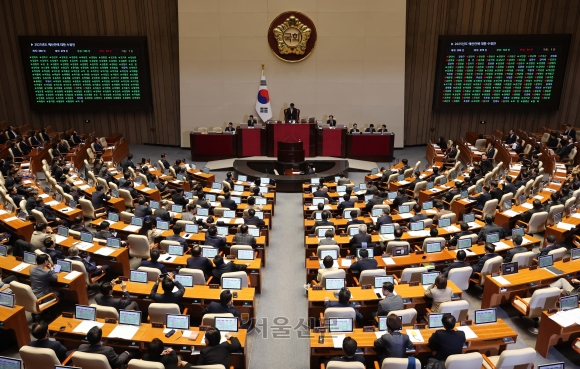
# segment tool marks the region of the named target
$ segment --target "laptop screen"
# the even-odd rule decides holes
[[[120,248],[121,244],[121,239],[117,238],[107,238],[107,246],[113,248]]]
[[[402,205],[398,207],[398,211],[400,215],[401,214],[409,213],[410,209],[410,206],[408,205]]]
[[[184,287],[193,287],[193,276],[191,275],[180,275],[178,274],[174,276],[175,280],[180,282]]]
[[[206,247],[202,248],[202,256],[208,258],[212,258],[216,256],[218,254],[219,250],[217,248],[213,248]]]
[[[57,260],[56,264],[61,266],[61,271],[69,273],[72,271],[72,264],[70,261],[62,260]]]
[[[241,278],[237,278],[223,277],[222,280],[222,288],[224,289],[241,290],[242,288],[242,280]]]
[[[268,185],[270,183],[270,179],[267,177],[261,177],[260,180],[261,185]]]
[[[373,195],[371,194],[366,194],[364,197],[364,198],[366,202],[370,201],[373,197]]]
[[[222,188],[222,184],[218,182],[214,182],[213,184],[212,182],[212,189],[216,189],[221,190]]]
[[[462,193],[460,194],[462,199],[464,199],[468,197],[468,192],[469,191],[465,190],[460,192]]]
[[[371,173],[371,174],[375,175],[373,174],[377,174],[379,169],[377,168],[372,168]]]
[[[219,226],[218,228],[217,226],[217,231],[218,235],[223,236],[227,236],[229,231],[228,228],[228,227]]]
[[[495,243],[500,241],[499,233],[495,232],[497,233],[491,233],[486,236],[486,242],[489,243]]]
[[[260,193],[265,194],[269,193],[268,192],[268,187],[262,186],[259,187]]]
[[[119,324],[126,325],[140,326],[141,324],[141,313],[143,312],[137,311],[136,311],[119,310]]]
[[[571,259],[574,260],[579,259],[580,257],[580,248],[574,248],[572,249],[571,250]]]
[[[430,285],[434,283],[437,277],[440,273],[438,272],[425,272],[427,273],[422,273],[422,284],[425,285]]]
[[[131,225],[133,225],[141,227],[143,224],[143,218],[137,217],[132,217],[131,220]]]
[[[226,210],[224,211],[223,212],[223,217],[226,218],[235,218],[235,211],[233,210]]]
[[[69,229],[66,227],[62,226],[58,226],[57,233],[59,235],[64,237],[68,237],[69,233]]]
[[[384,332],[382,331],[387,331],[387,316],[379,316],[378,319],[378,331]]]
[[[383,234],[393,234],[395,229],[395,226],[391,224],[383,224],[382,226],[381,224],[380,233]]]
[[[460,238],[457,243],[458,249],[463,249],[470,248],[472,245],[472,238],[468,237],[464,238]]]
[[[184,206],[180,205],[173,204],[172,207],[171,211],[177,213],[181,213],[183,211],[183,207]]]
[[[238,205],[241,204],[242,200],[241,197],[233,197],[232,195],[231,199],[235,201],[234,202]]]
[[[235,318],[227,317],[215,317],[214,326],[221,332],[238,332],[238,319],[234,317]]]
[[[539,369],[565,369],[564,362],[559,362],[557,363],[553,363],[549,364],[539,365],[536,367]]]
[[[237,259],[242,260],[254,260],[254,252],[253,250],[249,250],[239,249],[237,255]]]
[[[397,196],[397,192],[388,192],[387,196],[388,200],[392,200],[396,198]]]
[[[359,228],[357,227],[350,227],[349,230],[349,236],[353,236],[359,234]]]
[[[339,192],[346,192],[346,186],[344,185],[339,185],[336,187],[336,191]]]
[[[382,289],[383,284],[387,282],[393,283],[394,285],[394,277],[391,275],[387,275],[389,276],[375,276],[374,279],[374,288],[380,288]]]
[[[470,213],[468,214],[464,214],[463,217],[463,221],[467,223],[469,223],[474,222],[475,218],[475,214]]]
[[[425,249],[426,253],[433,253],[440,252],[442,248],[440,242],[430,242],[426,244],[426,248]]]
[[[154,210],[158,209],[159,207],[159,202],[151,200],[150,203],[150,208]],[[111,214],[110,212],[109,214]]]
[[[198,232],[198,227],[200,227],[196,224],[186,224],[185,227],[185,232],[188,233],[192,233],[197,234]]]
[[[518,235],[522,237],[524,237],[525,229],[523,228],[513,228],[512,231],[512,237]]]
[[[496,313],[496,309],[494,308],[490,308],[492,309],[486,309],[476,310],[475,313],[475,324],[479,324],[492,323],[497,321]]]
[[[413,231],[419,231],[424,229],[424,223],[421,221],[417,221],[419,222],[411,222],[410,225],[410,230]]]
[[[318,198],[313,198],[313,203],[312,201],[313,206],[318,206],[318,204],[323,204],[324,206],[325,201],[324,199]]]
[[[311,184],[319,184],[320,182],[320,178],[311,178]]]
[[[95,321],[96,317],[96,308],[82,305],[76,305],[75,310],[75,318],[77,319],[84,320]]]
[[[32,264],[32,265],[36,264],[36,255],[35,253],[25,252],[23,254],[23,261],[28,264]]]
[[[190,326],[189,321],[190,323],[190,316],[188,315],[166,314],[166,328],[171,329],[188,330]]]
[[[559,223],[561,221],[563,213],[561,211],[560,213],[554,214],[554,223]]]
[[[504,210],[510,210],[512,206],[512,205],[511,201],[504,201],[503,206],[504,204]]]
[[[234,191],[239,192],[244,192],[244,186],[242,185],[234,185]]]
[[[407,246],[393,246],[392,249],[392,256],[403,256],[408,255],[409,251],[409,247]]]
[[[544,255],[546,256],[542,256],[538,257],[538,263],[540,268],[548,267],[553,265],[553,255]]]
[[[426,186],[427,189],[430,190],[434,188],[434,182],[428,182]]]
[[[256,217],[263,220],[264,218],[264,212],[262,211],[256,211],[255,213],[255,217]]]
[[[93,236],[91,233],[85,232],[81,232],[80,237],[80,238],[82,242],[92,243],[93,241]]]
[[[130,273],[130,281],[133,282],[143,283],[147,283],[148,279],[148,273],[143,271],[131,270]]]
[[[330,318],[329,321],[329,333],[349,332],[353,332],[353,319],[349,318]]]
[[[205,208],[197,208],[197,215],[202,216],[208,216],[209,214],[209,209]]]
[[[372,209],[372,213],[371,211],[373,217],[380,217],[382,215],[383,211],[383,209],[379,208],[375,208],[377,209]],[[350,215],[348,212],[347,214],[350,216]]]
[[[6,307],[13,308],[14,306],[14,297],[16,297],[12,294],[2,293],[0,293],[0,306],[4,306]]]
[[[443,327],[442,319],[444,314],[428,314],[428,325],[429,329],[438,328],[439,328]]]
[[[245,175],[238,175],[238,181],[242,182],[246,182],[247,180],[247,176]]]
[[[428,210],[433,208],[433,203],[432,201],[422,202],[422,207],[424,210]]]
[[[173,255],[182,256],[183,254],[183,246],[181,245],[168,245],[168,253],[169,255]]]
[[[253,236],[256,237],[260,237],[260,230],[257,228],[248,228],[248,233]]]
[[[7,253],[7,247],[4,245],[0,245],[0,256],[6,257]]]
[[[14,359],[6,357],[1,357],[0,355],[0,368],[5,369],[18,369],[23,368],[21,360],[18,359]]]
[[[165,221],[157,221],[157,223],[156,227],[160,230],[168,230],[169,228],[169,222]]]
[[[570,295],[572,296],[568,296],[562,297],[560,299],[560,309],[563,311],[574,309],[578,308],[578,295]]]
[[[438,227],[449,227],[451,224],[451,218],[440,218],[438,221]]]
[[[323,259],[327,256],[331,256],[333,259],[333,260],[337,260],[338,258],[338,250],[334,249],[330,250],[321,250],[320,253],[320,257],[321,261]]]
[[[267,199],[265,198],[257,197],[259,198],[255,198],[256,204],[257,205],[267,205]]]
[[[503,275],[507,275],[514,274],[518,272],[518,263],[516,262],[513,262],[509,263],[505,263],[501,265],[502,276]]]
[[[326,278],[325,281],[325,289],[328,290],[339,290],[344,287],[345,287],[345,279],[343,278]]]
[[[368,251],[368,258],[374,258],[374,249],[372,248],[357,248],[357,258],[360,258],[360,250],[364,249]]]
[[[326,231],[330,230],[329,228],[319,227],[316,229],[317,235],[320,238],[326,237],[325,236]]]

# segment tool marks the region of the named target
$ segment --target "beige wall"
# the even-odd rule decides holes
[[[241,122],[250,114],[254,114],[262,62],[266,64],[266,75],[274,117],[280,119],[284,108],[293,101],[303,117],[314,116],[323,120],[332,113],[339,123],[357,123],[365,128],[369,123],[384,124],[396,134],[395,147],[402,147],[404,140],[404,111],[406,0],[296,0],[291,2],[279,0],[178,0],[182,147],[189,146],[189,132],[200,126],[210,127],[225,126],[227,122]],[[308,15],[315,23],[318,34],[316,48],[306,60],[298,63],[289,63],[279,60],[269,49],[266,37],[269,25],[278,14],[290,10],[300,11]]]

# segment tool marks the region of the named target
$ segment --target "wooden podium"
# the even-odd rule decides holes
[[[305,152],[303,148],[303,142],[298,142],[278,142],[277,158],[279,162],[283,163],[298,164],[305,161]]]

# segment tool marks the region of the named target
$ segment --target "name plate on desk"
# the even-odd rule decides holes
[[[309,259],[310,260],[318,260],[318,257],[314,256],[310,256]]]
[[[348,255],[347,254],[346,259],[350,260],[355,259],[355,256],[353,255]]]
[[[218,284],[209,284],[209,288],[212,289],[219,289],[220,287],[220,285]]]
[[[419,286],[419,282],[417,281],[412,281],[408,283],[410,284],[409,285],[410,287]]]
[[[416,255],[420,255],[424,254],[424,251],[422,250],[416,250],[415,253]]]
[[[457,246],[448,246],[448,250],[452,251],[457,249]]]
[[[460,322],[460,326],[468,326],[472,325],[472,320],[465,320]]]
[[[162,323],[156,322],[152,322],[151,324],[153,328],[164,328],[164,324]]]
[[[235,259],[235,255],[227,255],[226,258],[229,259]]]
[[[314,332],[315,333],[325,333],[326,330],[325,327],[315,327],[313,328]]]
[[[312,286],[312,290],[323,290],[323,287],[321,286]]]
[[[364,326],[363,328],[363,332],[374,332],[375,330],[374,326]]]
[[[570,257],[566,257],[562,259],[562,262],[565,263],[569,262],[571,259]]]
[[[372,285],[368,284],[364,285],[362,285],[361,288],[362,290],[371,289],[372,289]]]
[[[72,312],[63,312],[62,315],[65,318],[74,318],[74,316]]]
[[[538,267],[538,265],[531,265],[529,268],[530,271],[536,270]]]
[[[548,313],[550,314],[554,314],[558,312],[560,310],[557,308],[550,308],[549,310],[548,308]]]
[[[105,318],[105,323],[117,324],[117,320],[114,318]]]
[[[426,325],[424,324],[414,324],[413,327],[413,329],[425,329],[426,327]]]
[[[315,234],[308,234],[309,239],[310,238],[314,238],[318,236]]]
[[[206,331],[210,328],[212,327],[210,326],[204,325],[200,325],[199,328],[200,331]]]

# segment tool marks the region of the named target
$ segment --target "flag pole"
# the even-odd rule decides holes
[[[264,68],[265,64],[263,63],[261,64],[262,68],[262,76],[264,76]]]

